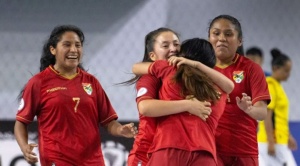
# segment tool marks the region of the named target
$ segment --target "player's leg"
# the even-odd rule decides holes
[[[268,155],[267,150],[268,152],[267,147],[267,143],[259,143],[261,142],[258,143],[259,157],[258,155],[259,159],[259,166],[267,166],[267,161]]]
[[[287,166],[297,166],[295,159],[291,150],[289,149],[288,148],[286,154],[285,152],[287,162]]]
[[[287,145],[280,144],[276,144],[276,157],[281,161],[279,162],[284,163],[288,166],[297,166],[297,165],[291,150],[289,149]]]
[[[276,152],[275,156],[272,156],[268,154],[268,144],[266,143],[258,143],[259,153],[259,166],[282,166],[284,162],[285,162],[283,157],[280,156],[282,156],[279,152],[281,151],[277,145],[275,145],[275,154]]]

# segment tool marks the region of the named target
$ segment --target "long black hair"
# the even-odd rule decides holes
[[[66,32],[75,32],[78,36],[82,45],[83,45],[85,37],[81,29],[73,25],[58,25],[60,26],[56,26],[52,31],[49,37],[46,41],[43,47],[41,56],[40,61],[40,71],[42,71],[46,69],[49,65],[54,65],[56,61],[55,57],[50,51],[50,47],[56,48],[57,44],[61,39],[63,34]],[[25,85],[20,92],[17,98],[20,100],[22,97],[24,91]],[[83,64],[79,64],[79,66],[77,66],[83,70],[85,70],[82,65]]]
[[[55,27],[52,31],[48,39],[45,43],[43,47],[42,54],[40,60],[40,71],[42,71],[48,67],[50,65],[54,65],[56,61],[55,56],[52,55],[50,51],[50,47],[56,48],[57,44],[61,39],[62,35],[66,32],[75,32],[78,36],[82,45],[83,45],[85,37],[81,29],[73,25],[62,25]],[[84,69],[80,63],[78,67],[84,70]]]

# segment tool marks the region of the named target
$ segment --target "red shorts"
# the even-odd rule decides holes
[[[256,166],[260,165],[258,163],[258,156],[257,158],[253,157],[242,157],[228,156],[218,155],[218,166]]]
[[[41,166],[74,166],[78,165],[78,164],[79,163],[71,163],[68,161],[61,159],[55,159],[51,160],[43,159],[44,160],[40,160]],[[105,166],[105,164],[103,160],[100,164],[98,161],[98,163],[86,161],[87,162],[79,164],[81,166]]]
[[[137,164],[143,165],[141,166],[146,166],[146,164],[147,164],[149,160],[147,156],[147,153],[142,153],[141,152],[137,153],[129,154],[128,158],[127,163],[128,166],[140,166]]]
[[[42,160],[40,161],[42,166],[61,166],[59,165],[68,166],[73,166],[75,165],[66,161],[60,160],[54,160],[56,161],[52,160],[53,161],[47,160]]]
[[[167,148],[152,153],[148,163],[147,166],[175,166],[197,166],[201,165],[210,166],[216,166],[217,164],[214,158],[210,152],[204,151],[193,151],[193,152],[177,149],[171,148]]]

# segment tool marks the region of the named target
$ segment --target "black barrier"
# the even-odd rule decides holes
[[[102,149],[106,166],[126,166],[127,159],[128,155],[133,143],[134,139],[132,137],[131,139],[120,137],[115,137],[109,134],[105,129],[101,127],[100,129],[101,137],[101,141]],[[16,163],[20,162],[25,163],[25,159],[23,158],[22,153],[18,146],[13,134],[14,126],[15,121],[0,121],[0,142],[9,142],[15,146],[14,151],[10,156],[7,156],[7,152],[4,148],[9,148],[11,149],[11,145],[5,144],[0,150],[0,166],[4,163],[10,166],[20,166]],[[38,134],[37,129],[37,122],[35,121],[28,126],[29,138],[32,141],[37,142],[37,138]],[[131,123],[124,121],[119,123],[123,124]],[[135,125],[138,126],[138,122],[135,122]],[[34,164],[30,166],[39,166]],[[10,147],[5,147],[9,145]],[[3,155],[6,154],[6,156]]]

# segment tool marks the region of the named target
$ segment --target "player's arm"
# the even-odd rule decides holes
[[[152,117],[157,117],[175,114],[184,112],[188,112],[199,117],[204,120],[209,116],[211,112],[210,103],[208,102],[202,102],[197,100],[193,98],[189,100],[175,100],[171,101],[161,100],[157,100],[157,93],[153,93],[159,91],[160,85],[155,81],[149,77],[143,76],[137,83],[137,91],[139,91],[142,86],[144,90],[147,89],[146,94],[138,96],[137,103],[138,109],[141,115]],[[154,75],[159,74],[155,72],[157,66],[159,69],[157,70],[163,71],[165,67],[169,67],[166,61],[155,61],[157,65],[153,67]],[[156,81],[157,80],[156,76],[154,76]],[[146,95],[143,97],[141,96]]]
[[[272,120],[273,114],[273,110],[269,109],[267,111],[267,115],[264,121],[265,127],[268,143],[268,154],[274,156],[275,154],[275,146],[276,142],[274,138],[274,130],[273,125],[274,125]]]
[[[16,120],[14,128],[14,131],[15,137],[18,143],[20,148],[23,153],[24,157],[28,163],[33,164],[37,162],[38,162],[38,160],[37,155],[33,152],[32,151],[34,147],[37,147],[37,144],[28,144],[28,134],[27,125],[24,123],[17,120]]]
[[[109,133],[115,136],[120,136],[128,138],[134,138],[137,133],[137,129],[134,125],[133,123],[125,124],[126,125],[121,125],[118,121],[114,120],[112,120],[112,121],[108,123],[105,127]]]
[[[298,146],[297,148],[297,142],[295,138],[293,137],[291,133],[289,133],[288,144],[289,149],[293,150],[297,150]]]
[[[265,101],[257,101],[251,108],[248,112],[246,112],[248,115],[254,119],[259,120],[265,120],[265,119],[267,115],[267,102]]]
[[[246,94],[247,93],[242,93],[242,98],[236,97],[236,102],[239,108],[249,115],[251,117],[256,120],[263,120],[266,118],[267,114],[267,102],[263,100],[256,101],[253,105],[251,97]]]
[[[187,59],[183,57],[177,57],[173,56],[168,59],[170,65],[177,65],[178,68],[181,64],[185,64],[196,68],[200,70],[206,74],[209,78],[225,92],[228,94],[231,93],[234,88],[234,83],[224,75],[221,73],[205,65],[200,62]]]
[[[136,75],[141,75],[148,74],[148,70],[150,66],[152,63],[153,62],[142,62],[134,64],[132,68],[132,72]]]
[[[192,98],[194,99],[186,100],[175,100],[171,101],[161,100],[151,99],[143,100],[138,103],[138,109],[141,114],[145,116],[152,117],[157,117],[175,114],[184,112],[188,112],[199,117],[203,120],[207,120],[206,119],[211,113],[211,107],[210,109],[211,104],[208,102],[203,102],[196,100],[198,99]]]

